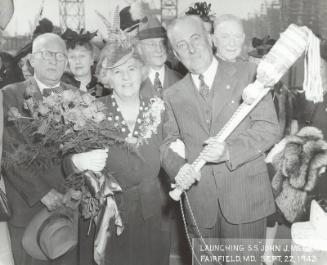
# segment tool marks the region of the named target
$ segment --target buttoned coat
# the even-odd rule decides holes
[[[273,213],[275,209],[272,192],[264,159],[264,152],[273,145],[279,136],[279,127],[271,96],[267,95],[240,124],[226,141],[231,159],[227,162],[218,164],[207,164],[201,171],[201,180],[190,188],[187,193],[199,227],[210,228],[216,224],[217,219],[218,199],[223,214],[227,221],[233,224],[238,224],[251,222],[267,216]],[[172,180],[177,175],[178,171],[184,163],[192,163],[198,156],[203,148],[204,141],[210,137],[215,136],[231,117],[241,103],[241,97],[243,89],[254,80],[256,70],[255,65],[246,62],[232,63],[220,61],[212,87],[212,93],[211,123],[206,120],[203,106],[199,100],[200,96],[189,73],[181,80],[168,89],[165,94],[166,108],[164,127],[164,143],[161,147],[161,155],[162,165]],[[177,139],[181,139],[185,143],[186,157],[185,161],[169,148],[170,143]]]

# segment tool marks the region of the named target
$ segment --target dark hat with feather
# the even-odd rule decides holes
[[[212,21],[212,17],[216,14],[212,13],[211,12],[211,3],[207,4],[206,2],[196,2],[194,5],[194,7],[189,7],[189,10],[184,14],[189,15],[196,15],[200,17],[203,21],[207,22],[211,22]]]
[[[97,31],[91,33],[88,31],[86,32],[85,33],[83,28],[79,33],[69,28],[67,28],[65,32],[61,35],[62,39],[65,40],[68,50],[69,48],[74,49],[76,45],[82,45],[86,43],[89,43],[93,37],[94,38],[97,34]]]
[[[138,26],[142,21],[145,22],[146,17],[150,12],[150,7],[149,3],[142,1],[136,1],[131,4],[131,5],[124,8],[119,12],[120,25],[120,29],[127,32],[133,31],[138,28]]]

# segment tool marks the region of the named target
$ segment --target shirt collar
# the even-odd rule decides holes
[[[34,78],[36,82],[38,87],[39,87],[41,94],[43,93],[43,89],[53,88],[58,87],[60,86],[60,82],[59,81],[56,85],[50,86],[46,85],[39,80],[37,78],[35,74],[34,77]]]
[[[207,70],[203,73],[202,74],[204,77],[204,81],[209,88],[210,90],[212,86],[215,78],[218,67],[218,62],[216,58],[214,56],[210,65]],[[197,89],[199,89],[200,85],[199,74],[191,74],[192,79]]]
[[[156,72],[160,73],[159,74],[159,78],[161,82],[162,86],[163,85],[165,74],[165,65],[163,65],[160,70],[155,70],[152,68],[149,69],[149,73],[148,76],[150,80],[152,83],[153,85],[154,83],[154,81]]]

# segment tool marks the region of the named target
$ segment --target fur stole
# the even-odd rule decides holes
[[[321,131],[314,127],[304,127],[295,135],[289,136],[283,139],[281,143],[272,149],[273,154],[272,163],[276,172],[272,180],[272,186],[275,197],[276,203],[278,207],[286,219],[291,223],[302,220],[307,215],[311,201],[313,197],[313,191],[319,182],[320,177],[326,177],[324,174],[327,164],[327,144],[323,139]]]

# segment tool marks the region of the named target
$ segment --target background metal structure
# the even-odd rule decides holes
[[[80,31],[81,29],[85,29],[85,13],[84,0],[59,0],[59,6],[60,26],[64,32],[67,27],[68,27],[76,31]]]

